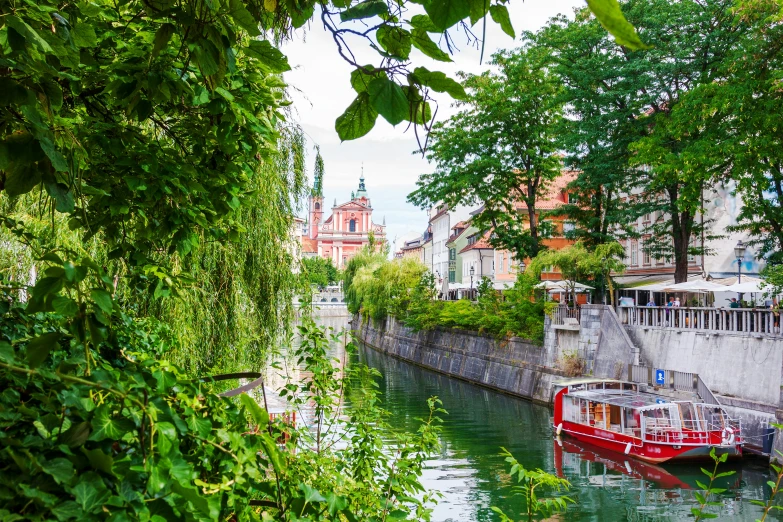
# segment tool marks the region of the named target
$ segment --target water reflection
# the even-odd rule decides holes
[[[434,522],[491,521],[499,520],[490,506],[498,506],[510,515],[522,512],[522,501],[510,495],[511,482],[505,463],[499,453],[501,447],[508,448],[524,466],[560,474],[573,483],[571,495],[578,503],[565,514],[551,519],[561,521],[675,521],[693,519],[690,515],[698,480],[703,480],[698,464],[657,466],[630,459],[564,437],[560,446],[552,436],[550,409],[437,374],[389,357],[361,346],[355,358],[379,370],[382,375],[379,382],[385,408],[391,412],[390,424],[400,429],[415,430],[427,413],[426,398],[438,395],[449,414],[444,417],[441,453],[429,462],[423,477],[425,487],[442,492],[443,497],[433,513]],[[745,461],[731,466],[737,473],[719,485],[728,489],[721,498],[720,521],[753,521],[760,517],[761,508],[750,504],[751,499],[765,499],[768,489],[764,483],[772,478],[762,462]],[[318,322],[337,329],[346,325],[346,318],[328,318]],[[342,361],[344,350],[341,342],[334,345],[332,355]],[[771,514],[766,520],[783,520],[780,514]]]

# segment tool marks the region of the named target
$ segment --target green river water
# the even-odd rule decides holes
[[[434,511],[433,522],[500,520],[490,508],[497,505],[516,520],[524,518],[519,513],[523,503],[510,495],[510,478],[499,448],[506,447],[526,468],[538,468],[566,477],[573,485],[569,495],[578,502],[565,513],[549,519],[561,521],[660,521],[693,520],[689,509],[695,505],[696,480],[705,481],[698,464],[659,467],[645,464],[564,438],[559,444],[553,435],[551,413],[548,408],[448,377],[387,356],[366,347],[360,347],[356,359],[380,371],[382,375],[379,382],[385,407],[391,414],[391,425],[401,429],[415,430],[418,425],[416,419],[427,415],[426,398],[438,395],[449,414],[443,416],[442,447],[439,455],[428,463],[423,479],[425,488],[440,491],[443,496]],[[720,498],[721,506],[712,508],[720,521],[753,521],[759,518],[762,508],[751,504],[751,499],[768,499],[766,481],[774,478],[761,460],[745,460],[721,469],[736,469],[736,475],[723,480],[719,486],[728,489]],[[331,318],[323,321],[330,326],[344,327],[346,319]],[[766,520],[783,520],[779,514]]]

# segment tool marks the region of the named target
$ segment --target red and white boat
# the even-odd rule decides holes
[[[564,433],[594,445],[650,462],[660,463],[672,460],[707,458],[714,447],[717,455],[727,453],[730,457],[741,456],[743,442],[740,422],[731,419],[720,405],[698,402],[673,400],[669,397],[639,390],[639,384],[614,380],[597,379],[572,381],[555,385],[554,406],[554,426],[558,434]]]

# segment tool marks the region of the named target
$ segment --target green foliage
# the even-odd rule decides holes
[[[518,462],[509,451],[502,447],[502,455],[510,466],[510,473],[512,480],[516,477],[516,482],[521,485],[513,487],[513,494],[524,498],[526,510],[526,519],[531,521],[534,516],[548,517],[566,510],[568,503],[575,503],[572,498],[558,493],[570,490],[570,481],[539,469],[535,470],[526,470],[522,464]],[[515,522],[499,508],[493,506],[492,510],[499,514],[501,522]],[[557,496],[547,497],[540,497],[543,490],[559,494]]]
[[[137,320],[124,313],[110,293],[111,278],[89,259],[74,263],[49,256],[50,266],[33,289],[26,305],[10,301],[9,286],[4,284],[0,304],[0,433],[0,495],[4,500],[0,515],[63,520],[177,519],[210,520],[233,518],[244,520],[358,520],[404,516],[428,521],[430,494],[412,499],[424,491],[419,481],[425,459],[437,448],[439,401],[430,400],[430,414],[416,434],[397,434],[382,421],[386,415],[377,405],[377,389],[369,369],[361,367],[339,369],[327,355],[329,336],[305,317],[300,331],[301,341],[295,355],[308,377],[300,383],[286,386],[294,408],[313,403],[319,428],[313,432],[307,424],[294,427],[274,419],[251,398],[243,394],[237,402],[219,396],[209,379],[193,379],[162,358],[173,343],[164,326],[155,320]],[[357,405],[347,420],[341,411],[343,392]],[[353,434],[344,449],[334,445],[348,433]],[[380,451],[380,445],[391,440],[395,452]]]
[[[389,314],[400,316],[408,308],[413,290],[417,285],[426,271],[426,267],[416,259],[405,257],[389,261],[384,254],[372,253],[368,249],[351,259],[346,269],[345,284],[346,300],[351,313],[359,313],[375,320],[382,320]]]
[[[714,462],[714,468],[711,472],[701,467],[701,472],[709,478],[709,482],[707,485],[697,480],[697,485],[705,492],[695,492],[694,495],[699,505],[691,508],[691,512],[696,521],[707,519],[719,518],[717,514],[706,511],[707,506],[721,506],[721,502],[709,500],[711,496],[720,494],[726,491],[725,488],[717,488],[713,487],[713,482],[719,478],[734,475],[734,471],[718,473],[718,465],[726,462],[728,457],[727,453],[717,456],[714,448],[711,448],[710,455]]]
[[[767,481],[767,485],[771,488],[769,498],[766,503],[760,500],[751,500],[752,504],[758,505],[764,507],[763,516],[756,522],[764,522],[771,511],[783,511],[783,506],[775,504],[777,496],[781,489],[781,483],[783,480],[783,467],[777,458],[783,458],[783,454],[779,450],[775,450],[776,455],[775,460],[776,462],[771,464],[772,469],[774,470],[777,476],[775,481]],[[779,431],[783,428],[783,424],[775,423],[770,424]]]
[[[335,267],[330,259],[325,259],[318,256],[305,258],[301,259],[302,276],[306,284],[322,287],[330,285],[334,285],[341,280],[341,275],[339,270]]]
[[[559,175],[561,167],[555,133],[562,119],[562,105],[559,100],[561,84],[547,68],[548,54],[542,47],[535,46],[528,35],[521,50],[495,54],[491,63],[500,71],[464,76],[464,83],[469,93],[467,100],[459,102],[460,112],[444,123],[436,125],[431,135],[427,158],[436,165],[434,173],[420,175],[416,189],[407,199],[422,208],[443,204],[450,206],[483,204],[482,212],[474,217],[473,224],[480,230],[493,230],[491,242],[515,253],[519,258],[534,257],[542,248],[541,240],[551,233],[551,224],[539,219],[536,203],[552,181]],[[525,216],[519,216],[522,202],[525,208]]]

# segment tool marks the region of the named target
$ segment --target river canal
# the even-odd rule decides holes
[[[554,438],[551,426],[551,411],[547,408],[445,376],[387,356],[366,347],[360,347],[356,359],[380,371],[380,387],[385,407],[391,414],[390,424],[401,429],[415,430],[418,425],[416,418],[426,417],[426,398],[438,395],[448,413],[444,418],[441,453],[428,463],[423,479],[425,488],[440,491],[443,495],[434,511],[433,522],[495,521],[500,519],[490,508],[497,505],[516,520],[523,503],[509,495],[511,486],[505,462],[499,453],[501,447],[507,448],[526,468],[537,468],[566,477],[572,484],[570,495],[578,503],[566,512],[551,519],[561,521],[668,521],[692,519],[689,509],[695,505],[693,494],[697,480],[704,481],[697,465],[651,466],[578,444],[565,437],[560,445]],[[719,485],[728,489],[720,498],[719,521],[753,521],[760,517],[761,508],[750,503],[752,499],[766,499],[766,481],[772,478],[761,461],[747,460],[731,466],[737,473]],[[346,319],[331,318],[324,321],[331,326],[342,327]],[[779,514],[766,520],[783,520]]]

